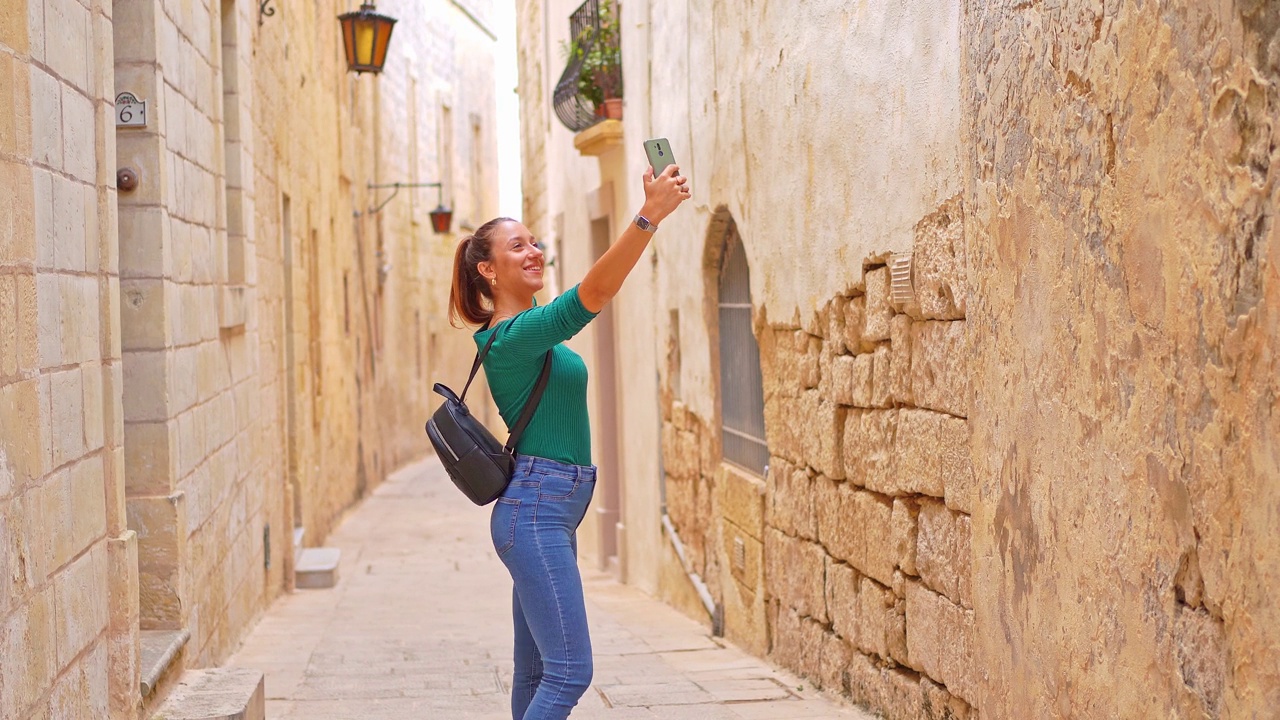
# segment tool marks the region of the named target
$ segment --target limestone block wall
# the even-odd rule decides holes
[[[966,352],[963,217],[957,197],[917,224],[914,259],[919,300],[901,305],[891,303],[887,252],[866,258],[859,282],[824,305],[810,328],[766,322],[759,330],[770,463],[763,481],[720,462],[715,439],[718,432],[673,400],[664,419],[668,512],[694,565],[723,607],[726,636],[771,657],[823,686],[842,692],[892,718],[969,718],[981,697],[973,659],[975,623],[972,586],[971,547],[974,485],[968,416],[970,389]]]
[[[974,606],[979,626],[974,658],[985,671],[983,714],[992,717],[1269,717],[1280,707],[1280,445],[1278,338],[1280,334],[1280,231],[1277,227],[1280,59],[1280,7],[1272,2],[1066,2],[1052,3],[990,2],[965,6],[965,67],[967,236],[972,288],[969,310],[974,404],[970,410],[978,488],[973,514]]]
[[[75,717],[130,718],[137,701],[137,543],[125,524],[123,430],[119,397],[122,381],[113,150],[111,3],[51,0],[47,2],[8,3],[0,13],[0,188],[0,421],[0,677],[0,717]]]

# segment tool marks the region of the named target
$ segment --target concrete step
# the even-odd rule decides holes
[[[317,589],[330,588],[337,584],[341,552],[339,548],[306,548],[301,553],[295,569],[295,586],[299,589]]]
[[[152,716],[152,720],[265,720],[264,674],[259,670],[230,668],[213,668],[186,671],[163,704]]]

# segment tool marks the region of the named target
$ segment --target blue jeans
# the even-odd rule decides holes
[[[576,560],[576,529],[583,518],[594,491],[596,467],[571,465],[533,456],[519,456],[510,484],[496,501],[491,516],[491,536],[498,555],[513,577],[514,669],[511,706],[513,720],[564,720],[590,685],[594,669],[581,580]]]

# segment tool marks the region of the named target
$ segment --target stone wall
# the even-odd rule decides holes
[[[122,379],[114,152],[111,3],[51,0],[6,4],[0,12],[0,260],[0,659],[0,717],[65,717],[130,718],[138,700],[136,667],[138,544],[125,522],[123,432],[120,399]]]
[[[718,432],[673,399],[664,418],[668,510],[697,572],[710,580],[712,594],[722,603],[726,637],[769,655],[824,687],[843,692],[893,718],[965,718],[981,696],[973,659],[975,621],[971,583],[971,542],[974,487],[968,421],[963,224],[960,202],[954,198],[917,225],[914,258],[918,300],[897,306],[891,300],[887,252],[865,259],[860,280],[846,293],[829,300],[807,328],[760,319],[758,330],[765,389],[765,418],[771,458],[764,480],[721,463],[715,443]]]
[[[1280,705],[1280,422],[1276,399],[1280,392],[1280,230],[1277,225],[1280,84],[1280,4],[1250,0],[1207,3],[1194,0],[1025,3],[1009,1],[967,4],[965,17],[966,235],[970,259],[970,325],[975,469],[979,482],[973,513],[974,603],[979,631],[973,658],[985,672],[983,713],[991,717],[1270,717]]]
[[[429,451],[421,426],[434,404],[427,379],[467,363],[466,338],[437,342],[456,235],[497,206],[492,76],[495,40],[449,0],[406,4],[383,75],[356,76],[346,71],[337,18],[347,3],[294,6],[233,0],[29,1],[0,9],[0,228],[0,659],[0,717],[134,718],[147,712],[184,668],[219,664],[274,598],[291,588],[294,528],[306,527],[305,544],[320,545],[345,512],[397,465]],[[190,632],[157,692],[140,696],[139,632]],[[437,181],[456,212],[453,233],[432,234],[425,213],[435,206],[435,190],[403,191],[379,213],[371,210],[389,195],[368,183]],[[148,103],[146,127],[117,128],[113,97],[127,90]],[[453,144],[443,143],[442,105],[452,108]],[[492,15],[491,2],[474,0],[466,5],[480,19]],[[117,188],[117,169],[131,169],[138,185]],[[446,147],[454,172],[442,176]]]

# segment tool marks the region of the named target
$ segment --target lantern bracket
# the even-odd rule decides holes
[[[266,17],[270,17],[275,15],[275,8],[270,7],[271,0],[262,0],[259,4],[259,15],[258,24],[260,28],[263,24]]]
[[[442,197],[442,182],[435,182],[433,183],[401,183],[379,184],[369,183],[367,187],[371,190],[386,189],[393,189],[393,192],[382,202],[368,210],[368,214],[375,214],[385,207],[396,195],[400,189],[405,188],[411,189],[414,188],[435,187],[438,191],[438,204],[443,206]]]

